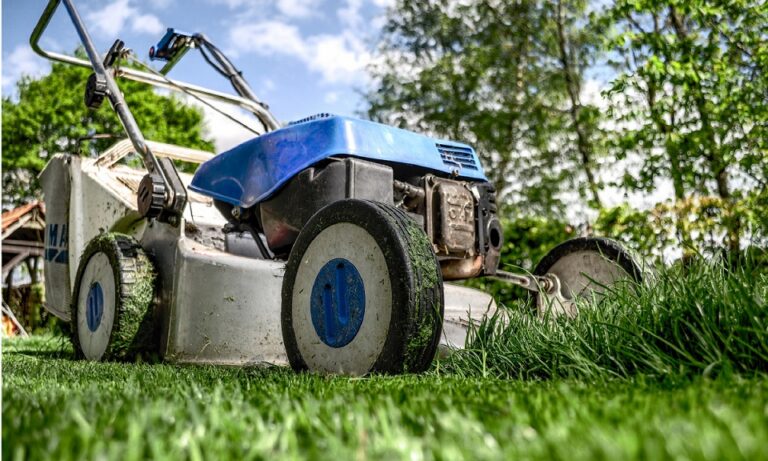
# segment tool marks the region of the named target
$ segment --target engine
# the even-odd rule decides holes
[[[302,228],[318,210],[334,202],[348,198],[372,200],[399,207],[420,224],[431,241],[445,279],[452,280],[495,274],[503,235],[498,219],[494,189],[485,176],[475,151],[466,144],[433,138],[375,122],[327,114],[317,114],[245,142],[201,165],[190,184],[191,190],[211,197],[236,230],[241,231],[244,223],[252,232],[266,236],[254,241],[261,255],[286,259]]]
[[[305,169],[289,181],[269,199],[239,213],[242,219],[247,219],[250,225],[265,235],[267,246],[276,257],[286,258],[299,233],[306,223],[319,209],[333,202],[347,198],[366,199],[393,204],[405,211],[422,226],[430,239],[441,266],[444,279],[453,280],[495,274],[503,235],[497,215],[494,189],[491,183],[444,178],[431,173],[417,172],[415,168],[384,164],[348,157],[344,158],[330,158],[319,164]],[[227,207],[231,216],[233,207],[220,203],[219,207]]]

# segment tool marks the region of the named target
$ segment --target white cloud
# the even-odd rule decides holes
[[[234,27],[230,33],[231,44],[237,52],[251,52],[266,56],[283,55],[296,58],[305,63],[310,70],[320,73],[326,83],[360,83],[366,81],[365,67],[371,60],[371,54],[360,37],[348,30],[338,35],[322,34],[304,38],[296,26],[279,21],[272,20],[259,23],[242,24]]]
[[[361,40],[353,34],[345,33],[341,35],[322,35],[310,38],[309,43],[312,52],[305,60],[310,69],[320,73],[325,81],[331,83],[345,83],[349,84],[366,82],[367,78],[365,68],[371,59],[371,55]]]
[[[121,33],[124,28],[129,24],[132,31],[138,33],[157,34],[163,31],[163,27],[157,16],[150,14],[142,14],[140,10],[132,5],[130,0],[115,0],[98,10],[92,11],[86,14],[86,21],[94,32],[102,36],[109,37],[114,37]]]
[[[372,3],[378,7],[383,8],[388,8],[394,6],[395,2],[395,0],[372,0]]]
[[[114,35],[122,31],[129,17],[134,13],[135,9],[129,6],[129,0],[117,0],[112,3],[106,5],[102,9],[90,12],[86,14],[86,22],[95,33],[102,35]]]
[[[332,104],[336,103],[339,99],[339,93],[335,91],[331,91],[331,92],[326,93],[324,97],[324,102],[328,104]]]
[[[32,77],[39,77],[48,73],[50,68],[44,59],[39,57],[28,45],[24,44],[18,46],[9,54],[3,58],[2,67],[2,84],[3,92],[7,94],[7,90],[18,81],[21,76],[26,75]]]
[[[258,18],[269,17],[295,18],[300,19],[321,16],[323,11],[321,5],[324,0],[207,0],[209,4],[218,5],[225,5],[231,10],[239,10],[238,13],[241,19],[245,17],[250,18]]]
[[[266,21],[261,23],[249,24],[242,24],[234,27],[230,33],[230,38],[233,43],[233,47],[238,51],[252,52],[268,56],[276,54],[284,54],[301,58],[307,54],[307,47],[297,27],[278,21]]]
[[[358,30],[363,26],[364,20],[361,11],[363,4],[363,0],[346,0],[345,5],[337,10],[337,16],[342,25],[343,25],[350,29]]]
[[[136,17],[132,22],[132,31],[139,33],[144,33],[152,35],[158,35],[165,31],[165,28],[156,16],[149,14],[143,14]]]
[[[296,18],[303,18],[315,15],[322,11],[318,8],[321,0],[277,0],[276,5],[278,11],[286,16]]]
[[[371,19],[370,24],[371,29],[375,31],[379,31],[383,29],[387,22],[387,17],[385,14],[381,14],[376,16]]]

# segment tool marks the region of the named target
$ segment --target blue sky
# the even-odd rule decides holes
[[[205,33],[213,43],[226,52],[243,73],[260,98],[268,103],[279,121],[287,121],[324,111],[350,116],[364,107],[360,93],[368,84],[366,70],[390,0],[106,0],[74,0],[100,52],[105,52],[116,38],[121,38],[140,58],[148,60],[147,50],[158,41],[168,26],[185,31]],[[5,0],[2,5],[2,91],[5,96],[14,93],[14,84],[22,74],[43,75],[50,69],[48,62],[34,54],[28,44],[29,36],[46,4],[46,0]],[[170,73],[170,77],[224,91],[231,91],[228,82],[208,67],[197,51],[193,51]],[[69,53],[78,46],[79,40],[61,5],[42,40],[43,48]],[[247,132],[224,122],[222,118],[209,113],[209,129],[221,150],[248,136]],[[158,69],[161,63],[152,63]]]

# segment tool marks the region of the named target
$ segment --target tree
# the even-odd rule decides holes
[[[744,222],[744,214],[735,212],[746,199],[760,201],[750,195],[766,193],[768,173],[768,6],[765,2],[734,1],[616,0],[604,19],[615,27],[618,32],[609,43],[609,49],[621,58],[616,64],[619,74],[613,83],[610,93],[613,97],[612,112],[620,123],[616,135],[616,154],[623,158],[633,154],[642,158],[641,168],[627,173],[622,185],[630,190],[650,191],[658,187],[660,181],[671,180],[676,202],[687,202],[695,195],[716,197],[716,222],[722,223],[728,248],[733,253],[739,251]],[[688,244],[694,238],[682,223],[690,219],[684,212],[691,207],[681,206],[678,218],[678,237]]]
[[[599,42],[595,30],[587,25],[578,25],[579,21],[584,22],[583,16],[588,8],[585,0],[557,0],[553,3],[546,2],[545,7],[555,27],[555,38],[559,67],[555,73],[561,80],[568,97],[567,105],[570,124],[566,128],[575,134],[576,143],[566,143],[564,148],[574,151],[571,156],[576,155],[577,162],[583,171],[593,207],[599,209],[603,205],[598,193],[601,185],[595,170],[598,125],[600,120],[598,107],[582,104],[582,89],[585,71],[592,64],[597,54],[596,46]]]
[[[586,0],[514,1],[490,0],[399,0],[389,14],[379,48],[380,63],[372,68],[376,88],[368,94],[370,118],[474,144],[503,201],[516,205],[504,211],[562,217],[569,190],[577,190],[600,215],[600,228],[625,232],[645,221],[643,232],[635,233],[638,240],[662,231],[654,226],[672,224],[676,243],[700,251],[723,245],[736,254],[746,236],[764,238],[768,232],[768,3],[743,0],[615,0],[605,3]],[[661,184],[671,184],[674,200],[637,211],[625,205],[604,210],[608,184],[623,192],[653,193]],[[609,83],[607,112],[585,102],[587,76]],[[670,243],[666,235],[656,243],[666,248]],[[617,159],[610,172],[599,168]],[[606,184],[611,172],[619,177]],[[652,242],[637,242],[645,249]]]
[[[115,134],[125,138],[120,122],[106,100],[96,112],[87,109],[83,101],[85,82],[91,72],[87,69],[54,62],[50,74],[39,79],[24,77],[17,83],[18,101],[4,96],[2,103],[2,139],[3,193],[5,203],[18,203],[40,195],[40,188],[36,178],[50,157],[59,152],[82,152],[94,154],[103,150],[116,141],[115,139],[82,140],[97,133]],[[125,80],[117,80],[127,103],[147,139],[213,151],[213,142],[205,137],[202,111],[184,104],[176,97],[158,94],[149,85]]]
[[[378,87],[368,94],[370,118],[467,142],[475,147],[499,193],[520,208],[535,213],[562,214],[564,207],[562,197],[564,190],[580,189],[597,208],[601,202],[598,192],[601,187],[594,160],[600,155],[599,110],[581,102],[584,71],[593,58],[598,40],[579,18],[584,16],[586,2],[566,0],[556,2],[476,0],[457,4],[446,0],[415,1],[401,0],[390,12],[379,48],[381,63],[372,69]]]

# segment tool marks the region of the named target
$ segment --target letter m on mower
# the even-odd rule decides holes
[[[67,224],[62,224],[52,223],[47,225],[45,236],[45,260],[51,262],[66,264],[68,263],[68,228]]]

